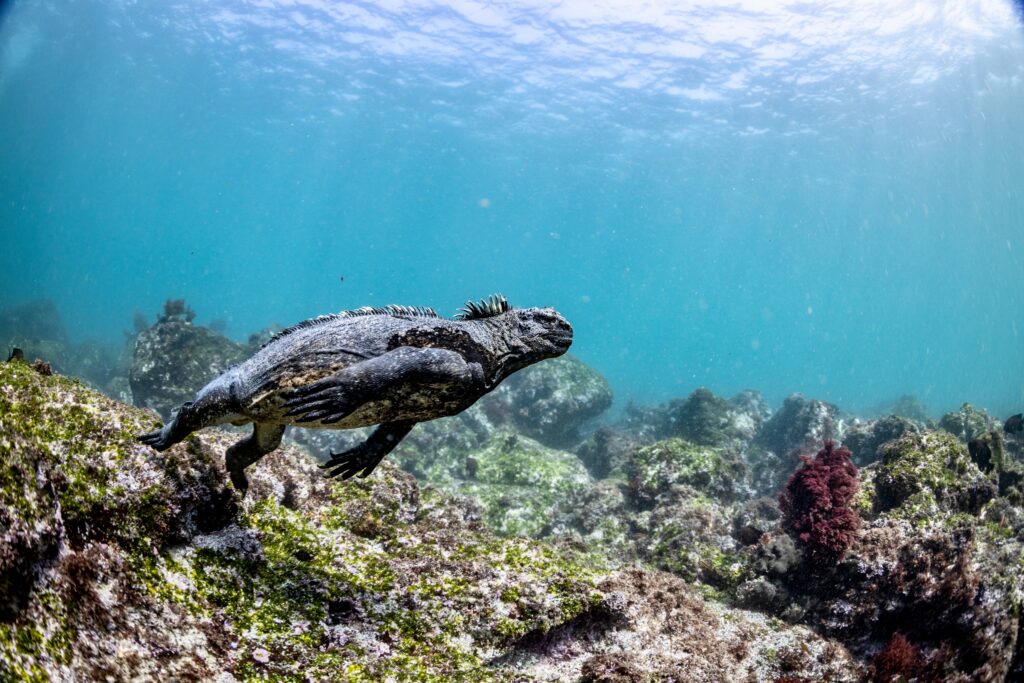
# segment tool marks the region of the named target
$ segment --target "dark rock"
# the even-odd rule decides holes
[[[968,403],[964,403],[959,410],[947,413],[941,418],[938,424],[939,428],[956,436],[962,441],[966,443],[986,432],[998,429],[998,423],[985,411],[974,407]]]
[[[846,429],[843,438],[843,445],[850,449],[853,454],[854,461],[859,467],[875,461],[880,457],[878,451],[880,446],[907,433],[916,433],[920,431],[919,427],[908,419],[895,415],[852,424]]]
[[[794,569],[803,563],[803,553],[792,538],[785,534],[779,533],[762,540],[755,553],[752,566],[758,574],[766,576],[786,576]]]
[[[814,454],[827,439],[842,440],[846,424],[839,418],[837,406],[818,400],[808,400],[799,393],[786,398],[783,404],[763,426],[754,441],[754,446],[767,452],[763,456],[752,455],[756,485],[759,492],[769,494],[779,490],[799,463],[800,454]]]
[[[625,472],[625,465],[633,452],[637,447],[637,443],[632,437],[611,427],[601,426],[576,447],[575,452],[590,472],[592,476],[599,479],[607,476],[613,472]]]
[[[156,410],[165,420],[170,418],[173,409],[192,399],[197,391],[219,374],[248,356],[248,349],[207,329],[176,318],[165,313],[164,319],[137,336],[134,346],[134,354],[129,378],[133,397],[136,405]]]
[[[1024,414],[1017,413],[1006,420],[1003,428],[1005,433],[1010,434],[1017,434],[1024,433]]]
[[[1002,434],[994,430],[980,435],[968,442],[968,451],[971,459],[983,473],[988,473],[994,470],[1001,471],[1004,464],[1004,454]]]
[[[734,536],[739,543],[745,546],[755,544],[777,527],[781,518],[781,513],[776,499],[769,497],[761,497],[746,502],[734,516]]]
[[[547,445],[560,448],[570,446],[579,440],[579,430],[588,421],[608,409],[612,403],[612,391],[606,379],[594,370],[574,357],[567,355],[525,369],[514,374],[489,395],[480,401],[481,407],[494,424],[507,424]]]

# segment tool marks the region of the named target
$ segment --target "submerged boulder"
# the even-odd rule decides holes
[[[129,379],[135,405],[156,410],[165,420],[184,402],[192,399],[197,391],[223,371],[245,359],[249,354],[248,348],[206,328],[192,324],[186,315],[165,314],[155,325],[139,333],[134,342],[134,350]]]
[[[782,406],[763,425],[755,440],[750,458],[755,485],[761,494],[774,494],[780,490],[792,472],[800,464],[800,456],[814,454],[827,439],[842,441],[846,426],[835,405],[815,399],[808,400],[801,394],[793,394],[785,399]]]
[[[854,421],[845,431],[843,438],[843,445],[851,451],[855,462],[859,467],[875,461],[880,457],[879,449],[885,443],[909,433],[918,433],[920,429],[917,424],[907,419],[894,414],[886,417],[865,421]]]
[[[996,495],[996,486],[993,480],[982,473],[971,459],[965,447],[952,435],[940,432],[928,432],[921,434],[908,434],[884,445],[881,449],[881,459],[874,481],[876,511],[898,511],[900,516],[923,521],[934,517],[936,513],[977,512]]]
[[[741,448],[753,438],[764,419],[756,392],[746,392],[732,402],[716,395],[706,388],[698,388],[685,399],[677,399],[667,405],[668,430],[671,435],[680,437],[698,445]]]
[[[502,535],[542,536],[560,512],[577,509],[594,482],[576,455],[546,447],[530,438],[508,431],[499,431],[470,454],[465,478],[455,486],[455,490],[478,500],[483,508],[484,519],[493,531]]]
[[[718,449],[696,445],[682,439],[672,438],[635,450],[627,466],[631,495],[639,507],[652,507],[659,499],[671,494],[673,486],[686,485],[720,501],[733,502],[745,494],[745,466],[741,461]]]
[[[530,367],[514,374],[479,403],[492,421],[497,424],[506,424],[548,446],[563,448],[578,442],[580,428],[589,420],[599,415],[612,405],[612,391],[606,379],[574,356],[566,355]]]
[[[954,435],[966,444],[984,433],[998,429],[1000,426],[997,421],[988,414],[985,410],[976,408],[968,403],[963,403],[959,410],[950,412],[943,415],[938,424],[939,428]]]

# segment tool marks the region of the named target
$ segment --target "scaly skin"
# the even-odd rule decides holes
[[[172,421],[159,430],[138,437],[161,452],[198,429],[219,424],[254,424],[254,433],[229,448],[226,466],[236,487],[244,492],[248,485],[243,469],[279,446],[286,426],[338,429],[380,425],[363,444],[333,457],[324,465],[330,476],[367,476],[418,422],[454,415],[466,409],[516,371],[537,362],[564,354],[572,343],[572,328],[562,316],[550,308],[511,309],[500,296],[478,304],[467,304],[467,319],[443,319],[428,309],[392,306],[378,309],[360,309],[310,320],[283,331],[247,360],[219,376],[201,389],[194,400],[183,404]]]

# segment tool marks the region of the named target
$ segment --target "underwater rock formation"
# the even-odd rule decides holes
[[[968,403],[964,403],[958,411],[954,411],[944,414],[938,424],[939,428],[956,436],[965,443],[969,442],[982,434],[999,428],[997,421],[989,415],[985,410],[976,408]]]
[[[182,300],[167,301],[164,313],[155,325],[138,334],[135,340],[129,379],[134,402],[138,406],[154,409],[166,420],[170,418],[172,410],[194,397],[195,393],[210,380],[232,365],[242,361],[249,355],[247,348],[190,321],[195,316]]]
[[[842,445],[852,452],[854,462],[859,466],[867,465],[879,459],[879,449],[884,443],[900,437],[907,433],[916,433],[921,430],[916,423],[906,418],[893,414],[886,417],[865,421],[853,420],[844,433]]]
[[[243,503],[229,487],[223,469],[223,453],[235,436],[209,429],[159,455],[132,438],[156,422],[148,413],[110,400],[62,377],[43,378],[20,362],[0,365],[0,513],[6,521],[0,543],[0,571],[4,613],[0,626],[0,679],[213,679],[228,672],[242,680],[276,676],[284,680],[324,680],[344,673],[349,680],[383,680],[388,677],[483,680],[489,677],[485,663],[507,652],[525,634],[545,631],[603,604],[593,572],[533,541],[495,539],[474,522],[474,508],[437,492],[421,492],[410,476],[385,463],[372,479],[335,486],[321,477],[312,461],[291,447],[269,456],[254,468],[249,496]]]
[[[769,680],[791,673],[843,681],[856,680],[863,668],[840,644],[802,628],[708,602],[677,577],[636,568],[618,574],[534,540],[493,537],[480,522],[481,508],[470,499],[420,487],[411,476],[385,461],[369,479],[335,483],[322,478],[312,460],[294,447],[284,447],[252,467],[250,492],[243,501],[230,486],[223,468],[224,451],[238,437],[221,429],[204,430],[159,455],[133,438],[156,423],[154,414],[114,401],[60,376],[41,376],[23,362],[0,364],[0,629],[0,680],[353,680],[519,681],[532,679],[599,680],[616,659],[642,679],[717,681],[722,675]],[[536,478],[530,471],[507,473],[508,444],[494,443],[495,455],[480,464],[476,475],[485,479]]]
[[[504,536],[526,536],[539,537],[561,510],[570,511],[578,508],[584,496],[594,483],[577,457],[570,453],[548,448],[528,437],[508,431],[498,431],[479,448],[471,453],[464,479],[453,489],[478,501],[482,507],[485,521],[494,532]]]
[[[820,633],[838,638],[863,657],[876,657],[897,631],[919,650],[923,680],[964,681],[1001,681],[1024,662],[1024,648],[1017,638],[1020,627],[1020,605],[1024,596],[1024,522],[1019,505],[997,496],[995,473],[986,476],[972,461],[962,443],[946,432],[907,433],[881,447],[882,460],[861,470],[860,492],[850,501],[864,519],[842,559],[834,563],[814,563],[805,558],[787,558],[787,552],[778,545],[778,532],[766,534],[759,541],[749,569],[756,576],[739,587],[735,594],[790,621],[804,623]]]
[[[671,401],[666,408],[667,429],[668,435],[677,436],[699,445],[725,447],[741,449],[753,439],[766,417],[767,408],[762,397],[757,392],[747,391],[730,401],[715,395],[707,388],[698,388],[686,398]]]
[[[562,448],[573,445],[579,440],[579,429],[589,420],[599,415],[612,405],[612,391],[606,379],[595,370],[569,354],[525,369],[511,376],[493,392],[482,400],[481,404],[490,419],[497,424],[507,424],[548,446]]]
[[[831,439],[842,442],[846,426],[836,406],[819,400],[808,400],[801,394],[793,394],[785,399],[782,406],[766,421],[754,440],[754,447],[764,450],[753,465],[755,485],[762,494],[772,494],[779,491],[799,462],[801,453],[816,451],[824,441]]]

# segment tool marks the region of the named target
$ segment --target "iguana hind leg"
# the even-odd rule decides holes
[[[364,443],[339,454],[331,454],[331,459],[319,467],[328,470],[325,476],[332,477],[341,476],[342,479],[348,479],[357,474],[363,479],[372,472],[385,456],[391,452],[409,432],[416,423],[412,421],[396,421],[379,425]]]
[[[226,450],[225,465],[233,485],[244,495],[248,487],[248,481],[244,472],[245,468],[254,463],[267,454],[273,451],[280,445],[286,425],[276,424],[256,423],[252,434],[236,443]]]

